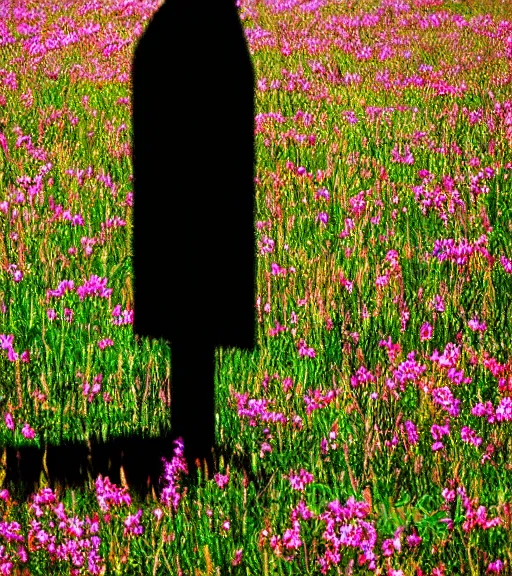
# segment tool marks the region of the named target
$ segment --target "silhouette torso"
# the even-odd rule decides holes
[[[168,0],[153,16],[135,50],[133,74],[133,164],[134,186],[133,228],[134,295],[134,333],[143,336],[173,341],[186,335],[220,346],[234,346],[252,350],[255,339],[254,135],[254,73],[234,0],[172,3]]]

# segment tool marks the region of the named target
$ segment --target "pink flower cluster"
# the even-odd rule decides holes
[[[454,397],[450,389],[447,386],[433,389],[431,394],[432,396],[433,402],[439,405],[447,411],[450,415],[455,417],[459,416],[460,412],[460,399]]]
[[[77,287],[76,292],[82,301],[87,296],[109,297],[112,293],[112,289],[106,289],[107,278],[101,278],[93,274],[90,279],[85,281],[83,285]],[[56,290],[47,290],[47,302],[50,297],[62,297],[65,293],[74,289],[74,280],[65,280],[61,282]]]
[[[178,484],[180,473],[188,474],[188,468],[186,460],[183,455],[184,453],[184,444],[181,437],[174,441],[175,446],[174,451],[174,455],[170,463],[162,456],[162,460],[165,470],[163,475],[163,479],[168,481],[168,485],[162,490],[161,499],[162,503],[166,506],[168,506],[172,503],[173,509],[176,510],[181,499],[181,495],[178,491]]]
[[[399,526],[394,533],[393,538],[389,539],[385,539],[382,543],[382,555],[385,557],[391,557],[396,552],[401,552],[402,548],[401,536],[404,530],[404,526]]]
[[[407,360],[399,364],[397,368],[393,373],[394,378],[403,385],[408,381],[415,382],[426,370],[426,365],[422,365],[415,361],[415,351],[411,351],[407,356]]]
[[[401,352],[401,346],[398,342],[394,344],[390,335],[387,340],[383,340],[379,341],[379,347],[383,347],[387,348],[388,354],[388,358],[390,363],[394,363],[397,357]]]
[[[281,333],[282,332],[288,331],[288,327],[282,325],[277,321],[276,320],[274,328],[270,328],[268,331],[268,336],[273,337]]]
[[[35,439],[35,431],[30,427],[28,423],[23,424],[22,432],[23,436],[28,439]],[[12,431],[15,429],[15,423],[11,413],[5,413],[5,419],[6,427]]]
[[[258,241],[258,247],[260,251],[260,255],[265,255],[263,254],[271,253],[270,254],[274,252],[275,242],[274,240],[264,235],[261,240]]]
[[[464,425],[461,429],[461,438],[463,442],[470,443],[476,447],[480,446],[482,442],[482,438],[477,435],[476,431]]]
[[[2,349],[7,349],[8,353],[8,360],[15,363],[19,358],[22,362],[27,363],[30,361],[30,354],[28,350],[26,350],[20,355],[14,351],[13,346],[14,335],[12,334],[8,335],[0,334],[0,345]]]
[[[86,561],[88,562],[88,569],[91,574],[101,574],[102,567],[98,563],[102,560],[98,553],[101,540],[96,534],[99,530],[99,521],[98,514],[94,514],[92,520],[87,516],[85,522],[76,517],[70,518],[65,513],[63,504],[54,505],[57,499],[50,488],[46,488],[31,497],[32,501],[28,508],[41,520],[34,520],[30,522],[31,528],[28,535],[28,545],[30,553],[43,549],[47,551],[53,561],[57,560],[61,562],[68,561],[72,563],[75,568],[71,569],[71,574],[78,576]],[[42,519],[52,528],[56,525],[52,516],[51,511],[58,518],[58,527],[61,531],[57,536],[46,531],[42,526]]]
[[[101,278],[93,274],[90,277],[90,279],[85,281],[83,285],[77,287],[76,291],[82,301],[86,296],[96,296],[105,298],[109,297],[114,290],[110,288],[106,288],[107,278]]]
[[[420,206],[421,211],[425,216],[429,210],[435,210],[441,219],[446,223],[448,219],[447,213],[454,214],[457,206],[460,206],[462,211],[466,212],[466,204],[462,199],[460,193],[455,187],[455,180],[449,176],[441,176],[441,183],[436,183],[435,176],[426,170],[420,170],[418,174],[422,180],[422,184],[418,186],[411,186],[416,201]]]
[[[108,512],[111,504],[118,506],[125,504],[129,506],[131,503],[131,498],[125,487],[118,489],[116,485],[111,483],[108,477],[103,480],[102,475],[99,475],[95,483],[98,503],[102,511]]]
[[[72,215],[69,209],[64,210],[63,205],[55,205],[54,201],[53,196],[49,196],[49,206],[53,214],[48,220],[49,223],[56,222],[68,221],[74,226],[84,226],[85,222],[83,216],[79,213]]]
[[[117,325],[133,324],[134,312],[128,309],[121,311],[121,305],[118,305],[113,308],[112,315],[115,318],[112,320],[112,324]]]
[[[214,475],[214,479],[219,488],[223,489],[229,482],[230,477],[229,474],[223,475],[219,473],[218,473]]]
[[[303,469],[302,468],[298,474],[293,474],[291,470],[288,477],[291,487],[295,490],[303,492],[306,485],[312,482],[314,478],[312,474]],[[287,476],[282,476],[285,478]]]
[[[360,549],[359,562],[360,566],[368,562],[367,569],[376,570],[376,556],[373,550],[377,540],[377,533],[373,524],[363,520],[370,513],[370,506],[366,501],[358,502],[351,496],[343,507],[338,500],[329,503],[326,511],[318,516],[318,520],[323,520],[326,524],[326,528],[322,536],[326,546],[324,556],[318,560],[321,574],[327,574],[331,567],[340,563],[342,556],[342,546]]]
[[[398,143],[391,152],[391,162],[395,163],[399,163],[411,165],[414,164],[415,160],[409,147],[409,146],[405,145],[403,152],[403,154],[400,153]]]
[[[298,345],[299,356],[302,357],[307,356],[313,358],[316,356],[315,350],[311,347],[307,346],[304,339],[300,339]]]
[[[471,414],[475,416],[487,416],[488,423],[493,423],[496,421],[500,422],[505,421],[512,421],[512,399],[508,396],[501,399],[499,404],[495,409],[490,401],[486,401],[485,403],[478,403],[471,409]]]
[[[454,490],[454,481],[449,481],[449,487],[443,489],[442,495],[446,503],[455,501],[457,494],[461,499],[462,504],[465,509],[465,520],[462,527],[465,532],[469,532],[478,526],[484,530],[498,526],[502,523],[501,518],[497,516],[491,519],[487,519],[487,511],[486,507],[478,504],[479,500],[478,497],[470,499],[467,495],[466,490],[464,486],[459,486]],[[450,517],[447,521],[449,529],[453,529],[454,524]],[[448,508],[445,504],[444,508]]]
[[[419,438],[415,424],[411,421],[407,420],[404,424],[407,434],[409,443],[413,445],[417,443]]]
[[[443,436],[450,434],[450,424],[449,419],[446,419],[444,426],[435,424],[433,424],[431,428],[431,432],[432,436],[435,441],[432,446],[432,450],[435,451],[445,448],[444,447],[443,443],[440,441]]]
[[[276,263],[274,261],[271,265],[271,274],[274,276],[280,276],[284,277],[287,273],[287,269],[280,266]]]
[[[376,382],[375,376],[363,366],[360,366],[355,375],[351,376],[351,386],[355,388],[356,387],[363,383],[370,382]]]
[[[301,547],[303,543],[300,537],[300,526],[299,517],[303,520],[308,520],[314,516],[312,512],[308,508],[305,502],[301,501],[296,508],[291,511],[291,515],[292,528],[285,531],[282,537],[278,535],[275,535],[270,538],[270,545],[272,549],[277,556],[281,556],[287,561],[293,561],[296,555],[285,556],[283,555],[284,549],[289,550],[297,550]]]
[[[85,381],[82,386],[82,393],[84,396],[88,396],[88,402],[91,403],[96,395],[100,392],[101,388],[101,384],[103,379],[103,374],[99,374],[94,377],[92,388],[89,382]],[[107,402],[111,401],[111,397],[108,393],[104,393],[103,396],[104,400]]]
[[[486,244],[488,240],[485,234],[471,244],[466,238],[462,238],[456,243],[452,238],[435,240],[434,247],[430,257],[436,257],[440,262],[446,260],[453,262],[460,266],[464,265],[468,263],[469,256],[475,253],[481,253],[485,258],[490,258],[489,252],[482,244]]]
[[[310,414],[315,410],[324,408],[334,401],[340,392],[336,389],[332,389],[326,392],[326,394],[322,394],[322,390],[318,389],[312,390],[308,388],[307,394],[304,395],[304,402],[306,406],[306,411],[308,415]]]
[[[234,395],[237,402],[238,412],[239,417],[244,417],[249,418],[249,425],[255,427],[258,419],[263,422],[279,422],[286,424],[288,421],[287,417],[282,413],[278,412],[271,412],[267,411],[268,400],[264,399],[249,399],[247,394],[241,394],[235,393]]]

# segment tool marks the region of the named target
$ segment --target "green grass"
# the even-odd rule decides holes
[[[251,47],[257,79],[281,80],[281,89],[255,90],[257,114],[281,112],[287,121],[265,120],[257,136],[257,236],[274,240],[273,253],[258,253],[258,347],[253,353],[217,349],[217,445],[249,458],[250,470],[219,458],[218,469],[230,479],[223,488],[220,476],[193,482],[179,473],[174,482],[181,497],[175,509],[156,501],[133,499],[102,511],[93,483],[82,490],[57,486],[56,495],[70,519],[98,516],[97,540],[98,571],[89,570],[87,541],[77,545],[85,556],[57,554],[59,545],[82,538],[60,526],[51,505],[44,505],[39,527],[30,530],[35,514],[2,472],[0,479],[12,498],[0,504],[7,574],[322,574],[322,559],[330,559],[327,574],[423,575],[509,573],[511,568],[511,414],[493,422],[471,413],[478,402],[505,406],[509,392],[512,275],[500,258],[512,260],[509,185],[509,84],[502,82],[510,63],[503,51],[507,34],[492,38],[475,25],[477,14],[492,14],[491,32],[512,13],[504,2],[409,2],[409,12],[382,6],[386,18],[360,29],[346,24],[347,44],[316,55],[293,44],[303,28],[322,39],[340,37],[324,26],[330,16],[377,14],[381,1],[328,4],[309,14],[297,7],[274,15],[270,6],[243,3],[244,27],[266,29],[293,45],[287,57],[273,47]],[[0,51],[0,69],[16,73],[17,89],[0,76],[0,130],[7,140],[8,156],[0,150],[0,299],[6,306],[0,317],[0,334],[13,337],[13,353],[29,352],[29,358],[9,359],[7,348],[0,350],[0,416],[12,415],[16,428],[0,425],[0,445],[12,448],[58,444],[70,439],[85,442],[99,433],[108,440],[127,432],[156,437],[167,429],[170,414],[159,389],[167,390],[171,376],[170,349],[164,341],[135,341],[130,323],[112,325],[112,312],[119,304],[121,312],[132,309],[130,108],[128,80],[133,44],[103,57],[107,20],[126,39],[142,15],[109,14],[110,7],[80,16],[76,7],[52,11],[49,5],[33,5],[48,17],[42,28],[47,37],[62,14],[82,26],[93,20],[102,26],[97,35],[44,55],[38,64],[23,49],[12,13],[2,18],[18,42]],[[449,254],[442,262],[432,255],[436,240],[475,243],[485,233],[490,260],[476,251],[461,265]],[[110,296],[87,295],[81,300],[76,290],[94,275],[105,279]],[[340,538],[339,553],[329,530],[328,505],[336,500],[347,506],[346,521],[332,524],[333,534]],[[423,29],[420,24],[440,12],[463,15],[471,24],[461,29],[453,20]],[[46,162],[53,163],[31,205],[29,188],[17,179],[36,176]],[[435,402],[431,390],[446,387],[460,401],[459,412]],[[16,149],[17,126],[47,157],[34,158],[24,143]],[[313,60],[342,79],[347,72],[360,75],[354,85],[314,72]],[[124,535],[124,520],[140,511],[143,533]],[[53,216],[56,205],[83,218],[83,227]],[[442,367],[432,356],[458,346],[460,357]],[[101,389],[89,403],[81,387],[101,375]],[[6,523],[18,521],[24,541],[19,544],[5,534]],[[357,59],[356,35],[375,52],[369,60]],[[342,541],[342,524],[363,530],[352,542]],[[478,447],[461,440],[467,426],[483,441]],[[75,285],[61,297],[46,297],[65,280]],[[283,68],[299,76],[295,89],[287,92]],[[415,163],[394,162],[393,149],[404,155],[408,146]],[[444,425],[449,420],[450,434],[434,439],[431,426]],[[380,40],[393,48],[393,56],[379,61]],[[410,441],[405,425],[409,420],[416,426],[418,442]],[[313,115],[310,126],[294,117],[299,110]],[[317,137],[314,145],[294,140],[294,134]],[[36,535],[55,537],[53,553]],[[44,75],[58,64],[62,70],[55,81]],[[43,468],[37,489],[52,482]],[[249,415],[250,400],[268,401]],[[35,431],[34,439],[22,435],[25,422]],[[302,487],[289,479],[306,470]],[[389,87],[375,76],[389,69]],[[101,224],[116,217],[119,225],[103,230]],[[470,113],[481,109],[483,120],[472,123]],[[404,80],[422,76],[425,83],[405,85]],[[431,339],[421,337],[427,323],[433,328]],[[472,181],[487,166],[495,173]],[[469,322],[475,318],[487,326],[482,332]],[[19,545],[27,551],[27,563],[20,562]],[[431,182],[422,181],[421,169],[432,173]],[[83,181],[66,171],[84,170]],[[360,502],[356,517],[348,499]],[[431,303],[442,296],[444,312]],[[367,549],[360,539],[365,532],[371,541]],[[357,124],[346,119],[348,110],[357,116]],[[11,264],[24,273],[17,282]],[[316,218],[322,212],[329,216],[326,225]],[[32,90],[32,106],[21,97]],[[278,322],[286,330],[269,335]],[[432,65],[432,71],[419,72],[420,64]],[[97,345],[108,338],[113,344],[102,349]],[[325,187],[330,199],[314,194]],[[437,439],[444,444],[440,450],[431,449]],[[273,262],[285,271],[273,275]],[[301,502],[311,513],[295,511]],[[24,200],[14,200],[24,185]],[[299,166],[313,177],[297,174]],[[423,185],[421,198],[413,190]]]

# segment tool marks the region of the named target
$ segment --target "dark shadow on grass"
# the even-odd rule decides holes
[[[82,442],[67,443],[61,446],[48,446],[45,465],[43,461],[44,450],[35,447],[7,448],[7,473],[3,486],[8,488],[13,499],[19,502],[25,501],[38,490],[42,471],[52,491],[58,487],[62,490],[69,489],[92,493],[91,488],[99,474],[107,478],[118,487],[122,486],[120,469],[122,464],[129,493],[133,500],[141,502],[155,502],[160,499],[161,491],[167,483],[158,482],[164,471],[164,465],[161,461],[163,443],[167,446],[173,446],[173,435],[164,436],[159,438],[149,439],[134,437],[120,437],[105,443],[94,440],[90,444]],[[258,486],[262,486],[265,481],[266,475],[255,475],[252,470],[250,455],[235,453],[231,444],[215,448],[212,458],[214,464],[213,469],[209,469],[208,478],[212,479],[216,472],[224,472],[227,464],[232,469],[245,470],[248,480]],[[180,487],[197,485],[197,469],[189,467],[189,474],[180,476]],[[219,470],[219,460],[222,455],[224,462],[224,470]],[[163,450],[168,454],[170,450]]]

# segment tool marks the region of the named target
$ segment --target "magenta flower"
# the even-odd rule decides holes
[[[23,427],[22,432],[23,436],[28,439],[33,439],[35,436],[35,431],[30,427],[28,423],[25,423]]]
[[[214,477],[215,481],[219,487],[219,488],[223,488],[228,484],[229,480],[229,475],[223,475],[219,473],[216,473]]]
[[[142,509],[139,509],[135,515],[128,515],[127,519],[124,521],[125,529],[123,535],[124,536],[130,533],[137,535],[141,535],[144,531],[144,527],[139,524],[140,518],[142,514]]]
[[[298,475],[290,473],[288,477],[290,483],[292,488],[296,490],[303,491],[305,487],[305,485],[313,482],[314,478],[312,474],[303,469],[301,469]]]
[[[313,517],[313,513],[307,506],[304,500],[301,500],[296,507],[292,509],[291,516],[292,522],[296,522],[299,517],[304,520],[308,520]]]
[[[315,350],[311,347],[307,347],[305,341],[301,339],[298,344],[299,357],[300,355],[301,357],[308,356],[312,358],[316,356]]]
[[[188,468],[186,460],[183,456],[184,450],[184,443],[182,437],[174,441],[174,455],[170,463],[163,456],[161,459],[164,463],[165,471],[163,477],[170,483],[162,490],[161,501],[166,506],[172,505],[175,511],[176,510],[181,499],[181,494],[177,491],[180,472],[188,474]]]
[[[404,423],[408,437],[408,441],[412,444],[416,444],[418,441],[418,435],[417,430],[415,425],[412,421],[408,420]]]
[[[475,416],[486,416],[494,418],[494,413],[495,415],[494,408],[489,400],[484,403],[478,403],[471,409],[471,414]],[[490,424],[491,423],[489,419]]]
[[[440,295],[436,295],[432,301],[431,300],[430,304],[434,309],[435,310],[439,312],[444,312],[445,310],[444,302],[441,296]]]
[[[450,415],[454,416],[458,416],[460,413],[460,400],[454,397],[450,389],[446,387],[437,388],[432,391],[432,395],[433,401],[437,404],[441,405]]]
[[[486,573],[491,573],[500,574],[504,567],[504,563],[500,560],[499,559],[489,563],[489,564],[487,568]]]
[[[328,223],[329,217],[327,213],[325,212],[320,212],[315,219],[325,225]]]
[[[377,277],[376,282],[375,281],[376,286],[381,286],[381,287],[385,286],[389,283],[390,279],[390,277],[388,273],[384,273],[386,274]]]
[[[235,556],[233,560],[232,561],[232,566],[236,566],[240,564],[242,560],[243,550],[244,549],[239,549],[235,551]]]
[[[114,341],[111,339],[109,337],[98,342],[98,347],[102,350],[108,347],[110,347],[114,345]]]
[[[478,331],[485,332],[487,327],[485,322],[481,322],[481,324],[478,320],[477,317],[473,317],[469,322],[468,320],[468,327],[473,331]]]
[[[427,340],[431,340],[433,335],[433,327],[427,322],[423,324],[422,325],[420,329],[420,340],[423,341]]]
[[[357,116],[354,111],[348,110],[343,112],[346,121],[350,124],[357,124],[358,120]]]
[[[19,546],[17,550],[17,553],[20,559],[23,563],[26,563],[28,560],[28,555],[26,550],[25,547],[21,546]]]
[[[496,409],[495,415],[498,422],[505,421],[512,421],[512,399],[509,397],[505,397],[501,399],[500,403]]]
[[[447,488],[444,488],[442,491],[442,495],[446,502],[449,502],[455,500],[456,496],[456,494],[454,490],[451,490]]]
[[[68,533],[80,539],[84,531],[82,527],[85,522],[76,517],[72,518],[68,519],[68,525],[67,529]]]
[[[13,430],[14,430],[15,426],[12,416],[9,412],[5,416],[5,422],[8,429]]]
[[[318,198],[323,198],[329,201],[330,197],[330,195],[327,189],[323,188],[321,188],[317,190],[315,194],[315,200],[320,199]]]
[[[438,424],[433,424],[431,428],[431,433],[434,440],[438,440],[444,435],[448,435],[450,432],[450,426],[449,421],[446,421],[446,422],[445,426],[437,425]]]
[[[119,489],[116,485],[111,483],[107,476],[104,480],[100,474],[96,480],[96,494],[99,506],[103,512],[108,512],[110,507],[110,503],[114,504],[118,506],[124,503],[129,506],[131,503],[131,498],[124,488]]]
[[[322,390],[318,389],[312,390],[308,389],[307,393],[303,397],[304,402],[306,405],[306,411],[308,415],[315,410],[323,408],[335,400],[338,394],[338,390],[331,390],[327,391],[325,395],[322,394]]]
[[[283,391],[286,392],[293,387],[293,380],[289,377],[287,377],[283,379],[282,384]]]
[[[476,432],[467,426],[463,426],[461,430],[461,437],[462,441],[473,444],[477,448],[482,442],[482,438],[477,436]]]
[[[389,557],[393,555],[395,550],[394,551],[393,541],[390,539],[385,539],[382,544],[382,555],[385,557]]]
[[[414,533],[406,537],[407,542],[410,547],[415,547],[419,545],[422,541],[422,539],[415,531]]]
[[[297,521],[293,529],[287,529],[283,535],[282,539],[282,543],[284,544],[286,548],[291,549],[296,549],[302,546],[302,542],[300,538],[300,526]]]
[[[375,382],[376,378],[372,375],[370,371],[367,370],[365,366],[360,366],[355,375],[351,376],[351,383],[352,387],[356,387],[361,384],[368,382]]]
[[[271,265],[271,274],[274,276],[286,276],[286,268],[280,266],[276,263],[274,261]]]
[[[9,348],[8,351],[8,360],[12,362],[13,362],[19,359],[19,354],[14,351],[13,348]]]
[[[271,453],[272,452],[272,448],[270,444],[268,442],[264,442],[261,444],[260,451],[260,458],[264,458],[265,453],[269,452]]]

